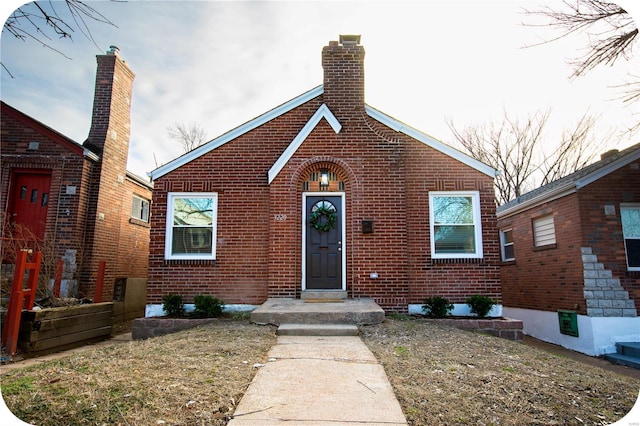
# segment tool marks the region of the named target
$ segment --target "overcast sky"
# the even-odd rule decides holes
[[[512,118],[524,118],[538,111],[552,109],[552,120],[547,137],[550,145],[558,140],[562,128],[572,127],[585,112],[601,115],[597,124],[601,133],[621,132],[639,120],[638,106],[632,107],[614,99],[622,93],[610,87],[629,81],[628,73],[640,74],[640,51],[636,45],[634,61],[619,61],[614,68],[600,67],[585,77],[571,80],[568,59],[582,55],[588,39],[579,35],[537,47],[522,48],[559,35],[546,27],[523,26],[522,22],[540,22],[523,14],[523,8],[537,9],[545,5],[560,6],[560,1],[447,1],[435,2],[267,2],[165,1],[91,2],[92,6],[118,27],[95,23],[90,26],[98,48],[77,33],[73,41],[55,40],[51,43],[71,59],[31,42],[23,42],[3,33],[1,40],[1,60],[14,77],[3,70],[0,91],[2,100],[80,143],[86,139],[90,125],[97,54],[104,54],[110,45],[116,45],[136,75],[132,104],[132,125],[128,169],[141,176],[182,154],[182,147],[168,137],[167,127],[175,122],[197,123],[211,139],[323,83],[320,50],[341,34],[361,34],[365,52],[365,99],[370,105],[446,143],[454,144],[446,119],[452,119],[457,128],[503,119],[505,110]],[[20,2],[10,0],[0,6],[3,22]],[[625,148],[640,139],[620,136],[609,147]],[[628,8],[636,0],[621,1]]]

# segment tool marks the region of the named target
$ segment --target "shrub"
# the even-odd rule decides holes
[[[202,318],[208,318],[217,317],[221,315],[223,311],[224,303],[220,300],[211,296],[207,295],[196,295],[194,298],[194,316]]]
[[[478,317],[483,318],[491,311],[496,302],[487,296],[481,295],[471,295],[466,300],[466,304],[470,306],[471,310],[471,313],[475,313]]]
[[[172,294],[168,294],[163,297],[163,309],[167,316],[174,318],[183,317],[185,310],[182,296]]]
[[[445,298],[439,296],[435,296],[424,299],[422,309],[426,316],[430,318],[443,318],[449,315],[450,311],[453,310],[453,305]]]

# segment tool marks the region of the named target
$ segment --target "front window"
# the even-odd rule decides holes
[[[629,205],[625,206],[621,206],[620,210],[626,254],[628,270],[633,271],[640,271],[640,205]]]
[[[204,259],[215,260],[216,250],[217,204],[217,193],[169,193],[168,199],[166,236],[165,247],[165,259]]]
[[[432,258],[482,258],[482,235],[480,221],[480,209],[479,194],[476,190],[472,192],[429,192],[430,214],[431,244]]]

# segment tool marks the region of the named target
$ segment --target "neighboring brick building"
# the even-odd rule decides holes
[[[304,297],[330,291],[341,297],[373,297],[386,311],[420,310],[424,297],[442,295],[457,304],[457,312],[465,312],[464,298],[472,294],[485,294],[500,302],[499,251],[495,214],[493,169],[364,103],[364,49],[359,44],[359,36],[341,36],[340,42],[331,42],[321,51],[325,83],[301,95],[151,172],[154,188],[151,221],[151,236],[147,316],[160,314],[163,294],[182,294],[188,304],[196,294],[210,294],[229,304],[257,305],[272,297]]]
[[[152,184],[126,171],[130,129],[130,104],[134,75],[119,55],[118,49],[113,46],[107,54],[97,56],[97,71],[92,122],[88,139],[81,145],[3,102],[1,108],[2,208],[13,229],[29,229],[23,236],[27,241],[17,244],[34,245],[33,239],[38,240],[38,246],[48,248],[44,261],[52,264],[63,256],[66,260],[65,281],[71,293],[77,293],[72,289],[78,285],[78,296],[93,299],[99,261],[106,261],[105,277],[102,297],[105,301],[113,300],[115,283],[135,279],[135,287],[144,286],[148,269],[149,224],[148,219]],[[4,235],[3,254],[10,258],[8,239],[12,236]],[[144,298],[144,292],[135,291]]]
[[[593,356],[614,351],[616,341],[640,341],[640,319],[637,315],[637,308],[640,304],[640,143],[621,151],[612,151],[605,154],[601,160],[570,175],[526,194],[500,207],[497,213],[502,245],[502,287],[504,315],[523,320],[525,333]],[[577,337],[570,330],[561,331],[558,311],[568,311],[560,314],[565,321],[575,314]]]

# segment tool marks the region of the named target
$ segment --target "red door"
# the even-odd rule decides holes
[[[29,240],[34,240],[42,241],[44,238],[49,200],[49,195],[51,179],[51,172],[25,171],[23,172],[14,172],[12,177],[11,188],[11,195],[9,201],[8,218],[15,233],[13,237]]]

